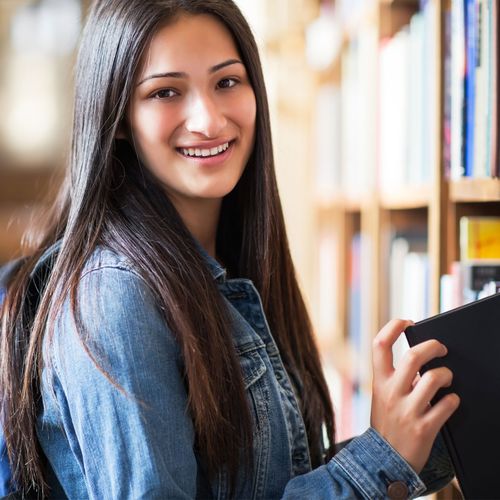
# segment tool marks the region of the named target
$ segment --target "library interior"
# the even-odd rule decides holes
[[[344,440],[364,431],[370,422],[371,352],[373,337],[390,318],[400,317],[418,321],[500,291],[500,157],[498,97],[500,82],[498,75],[498,1],[484,0],[238,0],[238,4],[249,21],[259,46],[269,98],[278,182],[292,254],[314,328],[335,409],[338,440]],[[30,249],[23,235],[36,215],[45,209],[61,181],[69,147],[72,99],[72,72],[80,31],[91,0],[1,0],[0,5],[0,251],[0,266]],[[439,493],[438,498],[461,498],[457,483]],[[396,361],[407,348],[403,339],[393,348]]]

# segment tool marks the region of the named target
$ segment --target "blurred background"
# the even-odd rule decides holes
[[[236,0],[253,29],[260,48],[270,101],[278,179],[291,247],[303,292],[312,316],[336,410],[339,440],[363,431],[369,423],[371,372],[371,341],[379,328],[393,316],[417,320],[478,298],[482,294],[500,290],[500,199],[497,96],[498,92],[498,0]],[[19,254],[23,231],[59,182],[68,150],[72,104],[72,79],[75,51],[90,0],[0,0],[0,264]],[[396,360],[406,348],[403,343],[395,348]]]

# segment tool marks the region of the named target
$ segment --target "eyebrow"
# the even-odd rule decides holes
[[[167,72],[163,73],[159,73],[150,75],[141,80],[137,85],[138,86],[147,81],[151,79],[160,78],[188,78],[188,74],[184,72]],[[215,65],[209,68],[209,73],[212,74],[228,66],[235,64],[243,64],[241,60],[237,59],[229,59],[225,61]]]

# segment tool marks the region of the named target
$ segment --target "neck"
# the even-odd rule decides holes
[[[172,202],[179,213],[185,225],[194,237],[211,257],[216,258],[216,238],[221,206],[221,199],[212,199],[190,200],[188,201],[171,198]]]

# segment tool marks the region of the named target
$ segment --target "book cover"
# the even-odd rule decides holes
[[[460,256],[462,261],[477,259],[500,259],[500,217],[467,217],[465,216],[460,218]]]
[[[457,478],[465,498],[477,499],[482,498],[498,498],[500,487],[498,481],[500,434],[500,405],[497,398],[500,393],[500,373],[498,369],[500,346],[500,337],[497,332],[500,321],[500,293],[422,321],[408,328],[405,333],[409,344],[413,346],[430,339],[437,339],[447,347],[449,353],[443,358],[433,359],[422,367],[421,374],[432,368],[446,366],[454,373],[451,387],[440,390],[430,404],[437,402],[443,395],[453,392],[458,394],[461,400],[460,406],[443,427],[442,434],[454,466]]]

